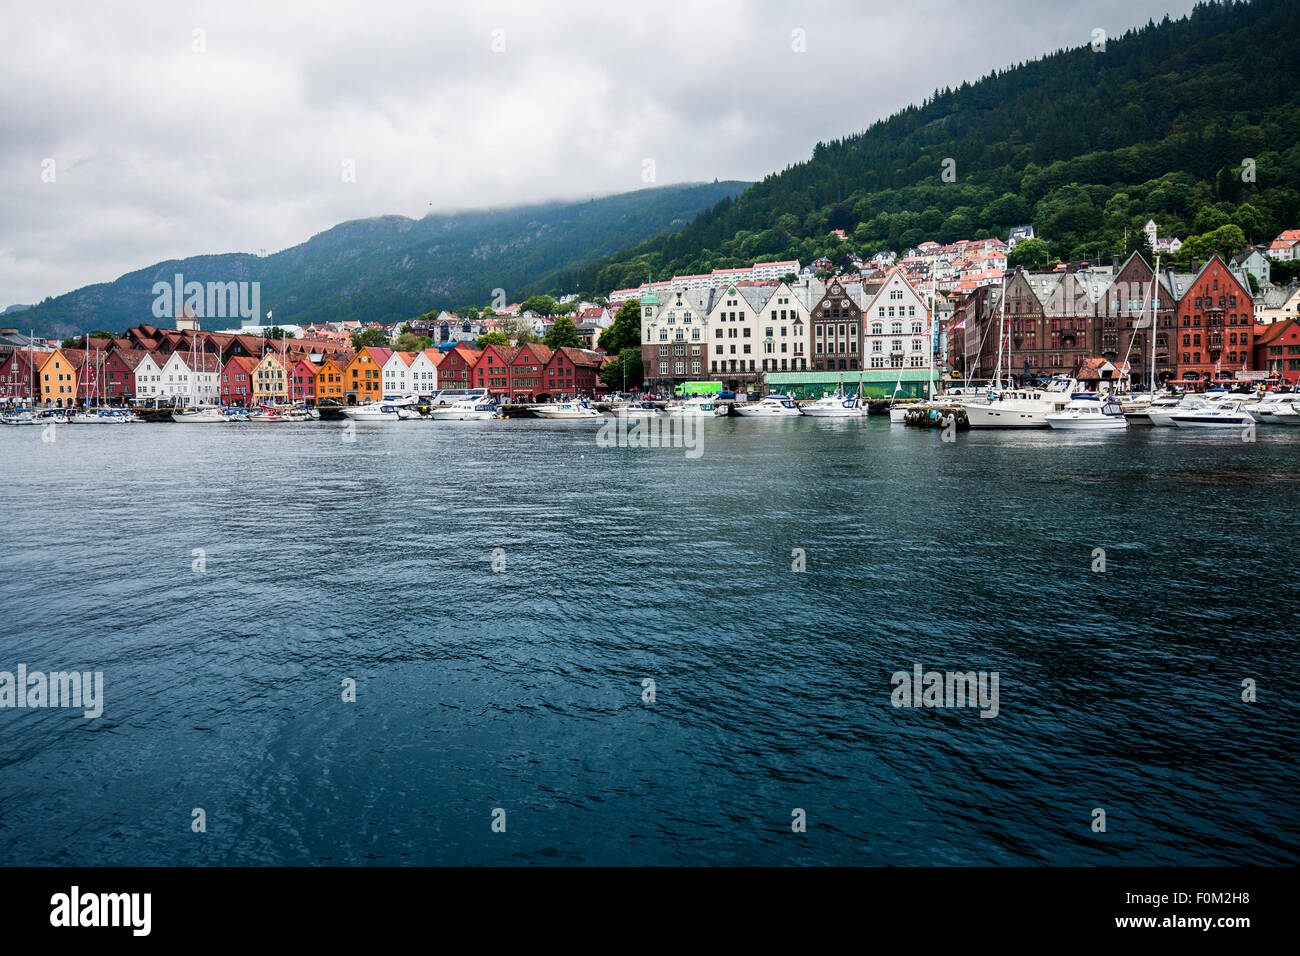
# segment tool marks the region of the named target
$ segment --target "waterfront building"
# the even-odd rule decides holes
[[[417,353],[393,350],[382,367],[382,388],[384,396],[391,397],[401,397],[414,394],[413,382],[410,376],[411,365]]]
[[[472,388],[487,388],[491,396],[499,402],[508,402],[511,393],[510,386],[510,366],[519,349],[511,346],[488,345],[483,350],[471,371]]]
[[[283,404],[287,398],[287,377],[284,365],[279,355],[272,350],[261,358],[253,370],[252,379],[252,399],[254,405],[273,404]]]
[[[121,404],[136,395],[136,370],[148,353],[117,347],[117,341],[107,352],[102,365],[103,389],[103,397],[106,403]]]
[[[443,352],[438,365],[437,386],[439,390],[450,389],[467,389],[473,387],[473,371],[481,355],[480,351],[467,345],[458,345]]]
[[[344,384],[346,362],[331,358],[325,358],[317,366],[317,372],[315,380],[315,401],[318,405],[323,401],[328,400],[342,404],[344,399]]]
[[[409,366],[409,372],[412,392],[421,399],[429,399],[438,389],[438,367],[444,355],[439,350],[431,347],[415,354]]]
[[[219,400],[221,363],[217,355],[202,353],[191,354],[177,349],[167,357],[161,370],[162,396],[182,405],[214,404]]]
[[[712,289],[690,289],[683,287],[669,287],[663,290],[662,301],[652,288],[640,300],[642,357],[645,380],[652,388],[671,387],[686,381],[699,380],[709,375],[709,355],[708,320],[715,294]],[[629,388],[642,383],[628,383]]]
[[[571,399],[581,396],[593,396],[605,388],[599,379],[599,373],[606,357],[601,353],[589,350],[570,347],[562,347],[554,351],[546,365],[542,391],[553,400]],[[641,382],[628,382],[627,388],[638,387]]]
[[[861,283],[846,283],[837,278],[826,284],[824,293],[811,310],[813,371],[858,371],[861,367],[864,324],[863,316],[864,304]]]
[[[317,381],[320,371],[320,366],[306,357],[295,359],[289,366],[289,401],[294,402],[315,403],[317,392]]]
[[[529,403],[537,401],[537,396],[544,392],[546,378],[544,371],[553,357],[553,351],[547,346],[537,343],[529,343],[519,348],[511,358],[510,367],[510,393],[512,402]]]
[[[1292,318],[1279,322],[1257,326],[1253,329],[1254,347],[1253,368],[1266,373],[1275,381],[1283,381],[1293,388],[1300,384],[1300,320]]]
[[[768,286],[740,286],[732,285],[719,292],[706,318],[706,343],[709,378],[723,382],[730,390],[752,390],[761,382],[763,348],[760,317],[774,289]]]
[[[85,354],[84,350],[56,348],[50,352],[38,367],[41,404],[68,407],[77,405],[78,381],[81,370],[85,362]]]
[[[391,356],[391,350],[383,347],[373,347],[367,346],[357,351],[348,362],[344,370],[344,404],[353,405],[382,399],[382,370]]]
[[[39,368],[51,353],[47,350],[15,349],[8,354],[0,364],[0,400],[16,403],[39,401]]]
[[[861,366],[870,369],[895,368],[929,368],[933,350],[930,339],[930,312],[923,297],[907,279],[902,269],[894,268],[889,271],[864,310]]]
[[[781,281],[772,291],[763,306],[759,322],[762,345],[760,363],[762,372],[791,371],[806,371],[809,367],[811,344],[810,306],[787,284]]]
[[[222,367],[220,382],[220,403],[225,406],[235,406],[248,407],[252,405],[253,385],[253,375],[259,361],[251,356],[232,356]]]
[[[140,359],[135,368],[135,395],[138,399],[142,398],[154,401],[164,398],[162,369],[168,357],[160,352],[155,351],[142,354]]]
[[[1253,301],[1248,289],[1241,284],[1216,254],[1198,271],[1178,303],[1176,359],[1178,378],[1187,382],[1203,382],[1235,379],[1235,372],[1249,369],[1253,321]]]

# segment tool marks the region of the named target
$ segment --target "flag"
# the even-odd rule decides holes
[[[950,328],[954,331],[959,330],[964,330],[966,326],[965,319],[957,323]]]

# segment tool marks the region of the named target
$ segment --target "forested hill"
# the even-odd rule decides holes
[[[1300,225],[1300,1],[1258,0],[1252,3],[1200,3],[1188,17],[1149,24],[1093,49],[1092,42],[943,91],[846,139],[817,144],[810,160],[769,176],[734,200],[724,200],[680,231],[657,237],[563,278],[560,287],[594,292],[638,284],[650,272],[661,277],[746,265],[757,259],[866,256],[885,249],[901,251],[922,241],[1006,236],[1012,225],[1032,224],[1059,259],[1096,259],[1135,248],[1146,220],[1155,218],[1161,234],[1189,238],[1235,223],[1246,241],[1266,242],[1283,229]],[[833,228],[847,231],[844,243],[829,235]],[[948,159],[952,180],[942,177]]]
[[[261,309],[274,311],[274,321],[288,324],[346,320],[391,322],[411,318],[430,310],[488,303],[497,287],[513,302],[553,286],[559,273],[572,271],[595,258],[683,225],[721,199],[738,195],[749,183],[715,182],[658,187],[588,200],[431,215],[415,220],[397,215],[344,222],[300,244],[267,257],[243,254],[201,256],[159,263],[107,283],[88,286],[45,301],[22,314],[21,325],[48,337],[63,337],[94,329],[115,331],[144,322],[152,322],[153,284],[182,274],[187,282],[260,282]]]

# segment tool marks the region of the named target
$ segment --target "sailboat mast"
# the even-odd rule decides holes
[[[1156,345],[1158,321],[1158,278],[1160,266],[1160,257],[1157,253],[1152,280],[1152,304],[1153,318],[1151,338],[1151,369],[1150,386],[1153,396],[1156,390]]]

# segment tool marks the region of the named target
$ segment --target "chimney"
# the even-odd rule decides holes
[[[1112,268],[1114,272],[1118,272],[1119,268],[1120,258],[1118,254],[1112,254]]]
[[[1201,265],[1199,258],[1192,258],[1192,272],[1196,273],[1200,271]]]

